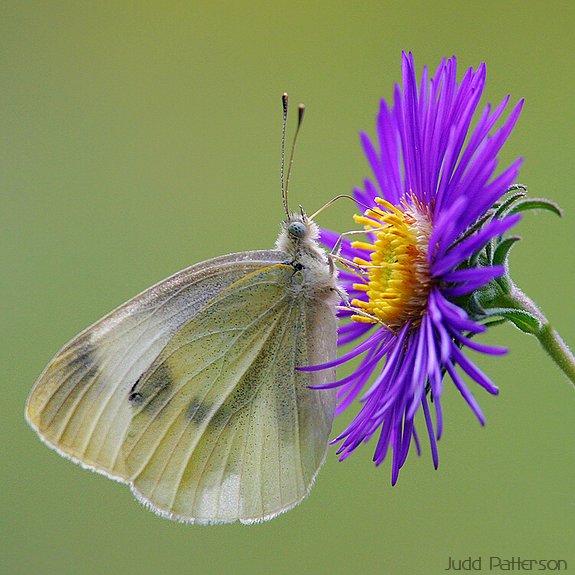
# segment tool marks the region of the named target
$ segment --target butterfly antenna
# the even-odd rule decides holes
[[[371,212],[377,215],[382,215],[385,213],[381,210],[372,208],[353,197],[345,194],[341,194],[333,198],[311,215],[309,219],[315,219],[318,215],[337,201],[341,199],[348,199],[358,205],[363,207],[366,212]]]
[[[298,109],[298,122],[291,147],[290,156],[285,184],[284,199],[284,207],[287,209],[288,202],[287,201],[289,185],[290,175],[291,175],[294,158],[295,151],[297,140],[303,120],[305,110],[305,106],[303,104],[299,104]]]
[[[285,139],[287,119],[288,105],[288,94],[284,92],[282,96],[283,118],[282,130],[281,147],[281,166],[280,170],[281,190],[283,204],[286,215],[289,219],[289,212],[287,200],[287,191],[284,184],[284,177],[285,155]]]

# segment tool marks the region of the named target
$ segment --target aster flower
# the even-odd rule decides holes
[[[377,120],[377,143],[362,133],[361,140],[374,177],[365,180],[364,187],[353,192],[362,213],[354,218],[363,228],[364,239],[322,230],[321,240],[333,250],[344,268],[339,277],[350,299],[339,314],[350,321],[339,329],[339,345],[354,344],[353,349],[329,364],[304,368],[309,370],[320,369],[356,359],[360,363],[350,376],[324,387],[338,387],[338,414],[360,398],[363,405],[351,423],[335,440],[341,460],[346,458],[362,443],[375,438],[374,462],[379,466],[392,449],[391,482],[395,484],[413,442],[419,453],[419,441],[415,425],[416,414],[421,410],[435,468],[439,466],[437,443],[444,429],[441,404],[445,375],[451,380],[482,425],[486,421],[474,393],[485,391],[496,396],[498,388],[463,352],[468,349],[487,355],[501,355],[507,350],[482,344],[472,337],[485,331],[490,319],[509,320],[530,333],[544,325],[540,316],[508,297],[514,287],[507,274],[506,255],[516,239],[503,236],[519,220],[518,212],[535,207],[559,211],[547,200],[526,200],[522,186],[511,187],[518,174],[520,158],[497,174],[497,156],[512,131],[523,106],[522,100],[503,118],[509,95],[494,110],[488,105],[470,128],[485,85],[486,65],[467,70],[458,84],[456,58],[442,61],[432,78],[425,67],[418,81],[412,55],[403,54],[403,87],[395,86],[393,107],[382,100]],[[464,380],[464,373],[474,383],[471,389]]]

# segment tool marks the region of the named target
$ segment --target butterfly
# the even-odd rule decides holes
[[[334,368],[304,373],[296,367],[332,362],[336,353],[336,306],[339,300],[334,266],[318,243],[318,226],[302,211],[294,214],[287,209],[287,188],[282,186],[286,215],[274,250],[249,251],[216,257],[184,269],[126,302],[76,336],[55,355],[34,385],[26,405],[26,419],[47,446],[84,467],[129,485],[135,496],[151,510],[170,519],[193,523],[258,522],[272,518],[298,504],[308,493],[326,456],[335,409],[335,392],[331,389],[309,389],[335,380]],[[284,135],[288,101],[284,94]]]

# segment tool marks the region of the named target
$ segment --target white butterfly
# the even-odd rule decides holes
[[[336,379],[333,369],[304,373],[295,367],[330,362],[336,355],[336,272],[317,241],[318,227],[303,213],[289,214],[273,250],[244,252],[211,259],[188,268],[155,285],[111,312],[72,340],[52,360],[34,385],[26,406],[26,419],[44,442],[64,456],[86,467],[129,485],[137,498],[161,516],[192,523],[255,522],[270,519],[298,504],[307,495],[326,454],[335,408],[335,391],[308,389]]]

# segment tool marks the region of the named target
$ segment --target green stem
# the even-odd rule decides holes
[[[575,358],[561,337],[551,325],[548,323],[543,325],[541,331],[536,336],[544,349],[575,386]]]
[[[529,298],[518,288],[512,284],[510,291],[506,296],[509,306],[532,314],[539,322],[539,328],[531,332],[538,340],[545,351],[575,386],[575,357],[556,330],[552,326],[533,301]]]

